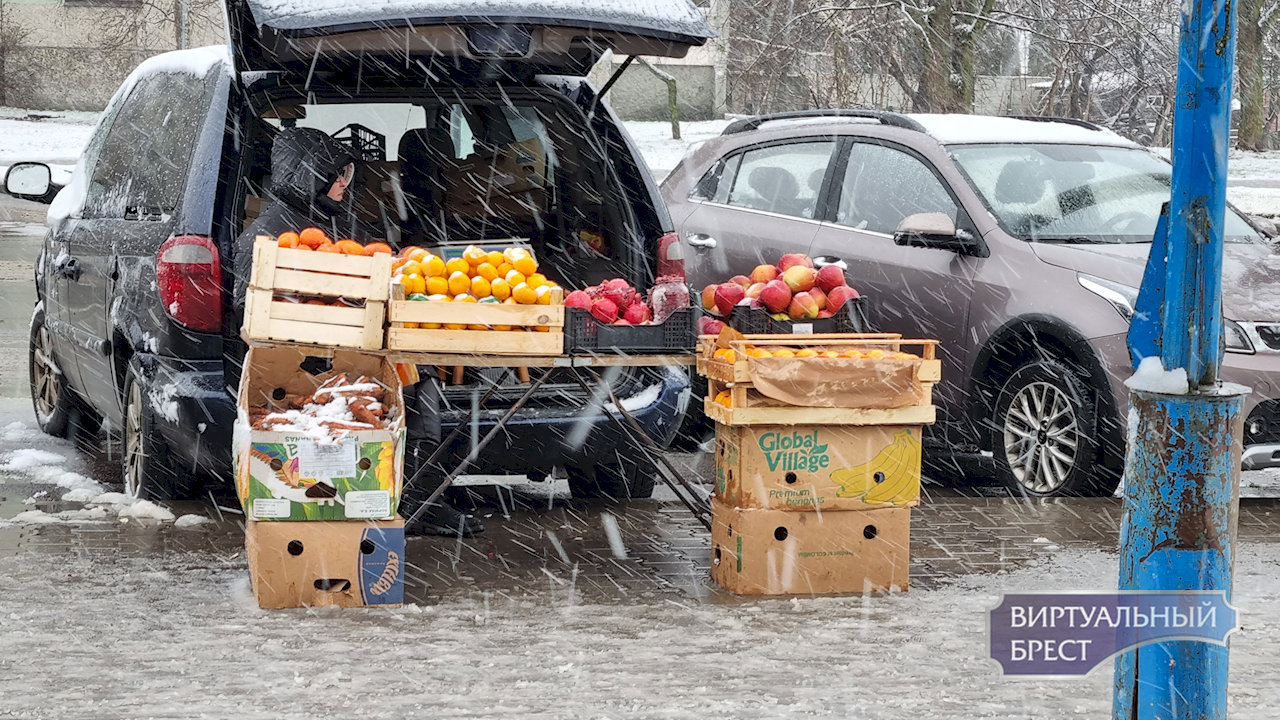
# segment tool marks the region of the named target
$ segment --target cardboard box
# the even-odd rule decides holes
[[[358,523],[341,522],[279,523],[248,522],[246,526],[246,548],[253,591],[259,606],[266,609],[331,606],[344,607],[393,607],[403,604],[404,547],[405,543],[403,519],[397,518],[389,521]]]
[[[717,425],[716,451],[716,496],[728,505],[743,508],[801,511],[865,510],[876,507],[911,507],[919,504],[921,481],[921,428],[917,426],[735,426]]]
[[[910,508],[886,508],[852,512],[797,512],[735,508],[712,499],[712,578],[722,587],[741,595],[804,595],[871,592],[907,588],[909,571]]]
[[[394,365],[384,358],[351,350],[331,350],[260,346],[250,348],[245,358],[233,444],[237,459],[236,487],[247,517],[252,520],[379,520],[395,518],[401,489],[405,435],[405,423],[401,382]],[[248,413],[256,408],[285,409],[288,396],[312,393],[324,380],[344,372],[351,376],[368,375],[386,387],[383,402],[392,406],[390,421],[385,429],[342,431],[334,436],[252,429]],[[314,375],[311,370],[332,365]]]

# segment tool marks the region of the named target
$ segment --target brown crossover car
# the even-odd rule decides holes
[[[1146,149],[1090,123],[1068,120],[948,115],[906,115],[855,109],[767,115],[733,122],[721,135],[694,148],[662,184],[663,193],[684,243],[690,280],[696,287],[718,282],[789,253],[808,253],[818,266],[835,262],[845,268],[849,282],[869,298],[876,328],[942,340],[945,382],[935,392],[940,422],[927,433],[934,470],[984,468],[1016,492],[1037,496],[1109,494],[1116,488],[1123,470],[1127,393],[1122,381],[1132,373],[1125,337],[1161,205],[1170,198],[1170,164]],[[1268,225],[1230,210],[1226,219],[1224,379],[1253,387],[1246,406],[1244,469],[1280,466],[1280,256],[1266,234]]]

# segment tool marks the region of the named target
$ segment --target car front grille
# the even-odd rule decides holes
[[[1280,400],[1266,400],[1255,407],[1244,423],[1244,446],[1250,445],[1280,443]]]

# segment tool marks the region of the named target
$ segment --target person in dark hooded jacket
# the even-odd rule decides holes
[[[317,129],[296,127],[283,129],[275,139],[271,156],[271,204],[237,239],[234,265],[235,283],[235,308],[242,313],[253,260],[253,243],[257,235],[277,236],[286,231],[298,232],[309,227],[322,228],[332,239],[351,239],[363,242],[370,240],[370,232],[343,203],[353,177],[357,159],[348,146]]]
[[[369,241],[371,233],[343,203],[354,176],[356,158],[347,146],[315,128],[286,128],[279,133],[272,148],[271,204],[237,239],[234,261],[235,277],[235,306],[238,316],[242,317],[252,266],[254,241],[258,235],[276,236],[287,231],[298,232],[309,227],[321,228],[330,238]],[[406,480],[414,475],[441,440],[439,412],[440,392],[435,370],[428,368],[421,382],[406,388],[405,397],[408,444],[405,467]],[[485,528],[479,518],[463,513],[439,498],[405,531],[410,534],[433,534],[470,537]],[[423,504],[445,478],[439,467],[425,469],[417,483],[405,487],[401,501],[401,514],[407,517]]]

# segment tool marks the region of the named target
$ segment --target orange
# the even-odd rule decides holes
[[[448,323],[443,324],[444,329],[453,330],[463,330],[467,329],[467,324]]]
[[[392,252],[390,246],[385,243],[379,242],[372,242],[364,247],[366,254],[371,256],[377,254],[391,254]]]
[[[425,275],[436,277],[447,277],[445,262],[438,256],[425,252],[419,261],[423,269]]]
[[[404,322],[402,325],[403,328],[408,329],[415,329],[420,327],[420,324],[415,322]]]
[[[504,261],[496,266],[497,270],[497,276],[505,278],[513,269],[511,264]]]
[[[457,295],[468,292],[471,286],[471,281],[466,273],[459,271],[453,271],[448,278],[448,289],[452,294]]]
[[[401,283],[404,287],[407,295],[411,295],[417,293],[424,293],[426,289],[426,283],[424,278],[420,275],[416,273],[402,275]]]
[[[475,272],[477,276],[490,281],[498,277],[497,270],[495,266],[487,262],[484,262],[477,266]]]
[[[422,262],[422,260],[431,254],[426,250],[415,246],[414,248],[405,253],[404,256],[417,261]]]
[[[401,274],[416,274],[420,275],[424,274],[421,266],[419,262],[412,260],[405,260],[403,265],[401,267]]]
[[[802,349],[795,353],[795,357],[814,357],[818,356],[818,352],[811,349],[806,348]]]
[[[344,253],[339,245],[332,243],[325,243],[315,248],[316,251],[321,252],[325,252],[339,254]]]
[[[470,245],[465,248],[462,255],[469,265],[473,266],[477,266],[486,261],[488,257],[487,253],[481,248],[474,245]]]
[[[364,246],[354,240],[346,239],[342,239],[335,243],[339,250],[345,254],[356,255],[366,255]]]
[[[443,326],[439,323],[421,323],[420,326],[426,329],[439,329]]]
[[[277,238],[277,243],[278,247],[287,248],[297,248],[300,240],[298,233],[293,232],[283,232]]]
[[[401,268],[411,261],[406,258],[397,258],[392,261],[392,269],[393,275],[397,275],[401,274]]]
[[[408,258],[413,251],[422,249],[418,246],[414,245],[408,245],[401,248],[397,257]]]
[[[534,330],[538,332],[550,332],[551,330],[550,326],[534,326]]]
[[[538,266],[536,262],[532,256],[526,254],[517,258],[512,262],[513,268],[527,276],[537,272]]]
[[[797,356],[793,351],[784,348],[773,351],[773,357],[784,357],[789,358]]]
[[[445,264],[446,275],[451,276],[455,273],[461,272],[465,275],[470,275],[470,265],[464,258],[450,258]]]
[[[551,287],[543,285],[535,288],[537,300],[537,304],[544,305],[549,305],[551,302]]]
[[[490,296],[491,292],[491,284],[486,278],[479,276],[471,278],[470,287],[471,294],[478,298],[485,298]]]
[[[503,301],[507,300],[511,295],[511,286],[504,278],[494,278],[490,284],[490,290],[492,297],[496,298]]]
[[[529,254],[527,249],[516,247],[503,249],[502,253],[507,262],[514,264],[515,259]]]
[[[537,304],[537,294],[535,289],[524,283],[521,283],[514,286],[512,290],[512,296],[518,304],[527,305]]]
[[[504,261],[504,257],[501,251],[494,250],[488,252],[486,255],[486,261],[495,267],[501,265]]]
[[[514,269],[502,276],[513,288],[520,284],[525,283],[526,279],[525,275]]]
[[[328,242],[328,238],[324,231],[318,228],[312,227],[308,227],[299,234],[300,243],[312,249],[317,249],[323,244]]]
[[[432,294],[428,296],[428,301],[437,302],[451,302],[452,300],[450,296],[446,294]]]
[[[544,275],[535,272],[527,275],[526,283],[535,288],[541,287],[549,283]]]
[[[447,294],[449,291],[449,284],[447,279],[443,277],[432,276],[425,279],[426,287],[425,292],[429,295]]]
[[[478,303],[477,298],[465,292],[455,295],[453,302],[470,303]]]

